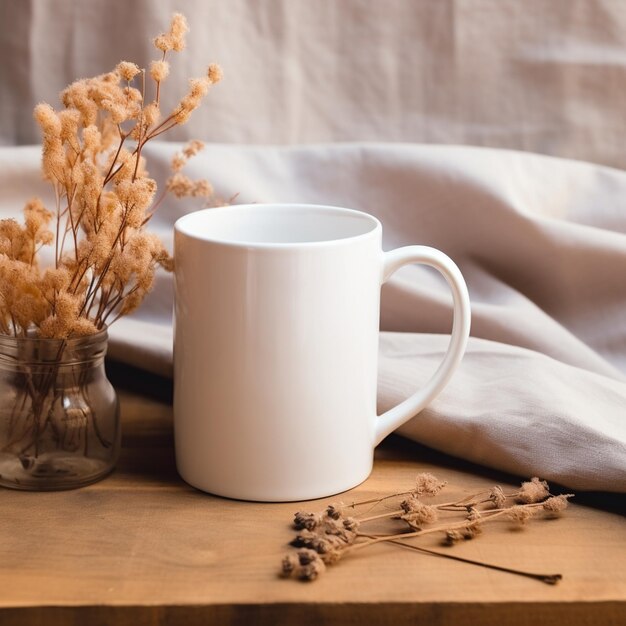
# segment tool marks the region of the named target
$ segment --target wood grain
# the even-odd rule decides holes
[[[0,624],[152,624],[312,624],[322,622],[345,624],[487,624],[514,625],[549,623],[620,625],[626,623],[626,530],[623,518],[612,509],[621,501],[597,496],[593,503],[609,506],[609,510],[574,503],[561,520],[537,520],[522,531],[511,531],[506,524],[494,524],[479,539],[453,547],[454,554],[533,571],[564,574],[560,585],[552,588],[535,581],[425,555],[390,545],[377,545],[334,566],[314,584],[278,579],[277,568],[292,533],[289,526],[294,511],[301,508],[320,509],[329,501],[349,502],[411,487],[416,472],[430,471],[449,482],[446,492],[452,497],[465,495],[496,483],[505,485],[513,478],[438,454],[399,438],[391,438],[377,449],[374,473],[363,485],[343,495],[305,505],[247,503],[209,496],[185,485],[176,474],[173,453],[170,406],[164,381],[150,381],[165,395],[165,402],[133,391],[122,391],[123,453],[116,471],[106,480],[78,491],[51,493],[0,492]],[[436,547],[438,539],[431,536],[420,545]],[[147,381],[132,373],[136,389]]]

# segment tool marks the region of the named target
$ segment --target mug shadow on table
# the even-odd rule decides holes
[[[106,359],[107,376],[121,397],[121,416],[122,444],[120,457],[114,474],[147,485],[155,485],[185,489],[196,491],[182,480],[176,470],[172,421],[172,412],[173,386],[171,380],[119,362]]]

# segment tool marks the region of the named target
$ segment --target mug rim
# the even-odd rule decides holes
[[[382,231],[382,224],[376,217],[363,211],[338,206],[309,203],[296,203],[282,202],[280,203],[250,203],[244,204],[202,209],[188,213],[178,218],[174,224],[174,230],[183,236],[203,242],[232,247],[268,249],[285,248],[318,247],[344,245],[370,237]],[[362,233],[329,239],[295,242],[238,241],[234,239],[224,239],[194,232],[187,223],[202,215],[229,212],[247,212],[259,209],[266,210],[290,211],[296,209],[305,209],[357,217],[370,222],[371,226],[367,231]]]

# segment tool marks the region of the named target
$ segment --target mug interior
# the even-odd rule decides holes
[[[373,216],[354,210],[336,207],[315,205],[273,204],[252,204],[206,209],[189,214],[180,218],[175,225],[176,230],[188,236],[204,240],[224,243],[250,245],[281,245],[315,243],[343,240],[363,236],[377,229],[379,222]]]

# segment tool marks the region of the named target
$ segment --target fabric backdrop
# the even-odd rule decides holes
[[[437,401],[400,429],[401,434],[443,451],[522,476],[538,475],[575,489],[626,491],[626,173],[604,167],[517,152],[475,148],[385,144],[350,144],[289,148],[212,145],[188,164],[190,175],[211,178],[222,198],[238,194],[237,202],[310,202],[341,205],[373,213],[383,222],[385,249],[418,242],[438,247],[456,260],[468,282],[473,313],[472,336],[460,369]],[[383,290],[381,328],[379,411],[385,410],[409,394],[433,372],[445,353],[451,321],[451,298],[442,280],[425,267],[411,266],[397,272]],[[134,317],[120,320],[111,328],[111,356],[165,375],[171,375],[172,277],[161,274],[155,290]],[[33,193],[51,197],[39,174],[39,148],[0,148],[0,216],[14,215]],[[173,221],[182,214],[198,207],[191,201],[167,201],[159,210],[152,227],[171,244]],[[177,145],[157,142],[146,149],[152,172],[161,182]]]
[[[187,50],[173,60],[172,73],[163,90],[164,100],[170,107],[186,92],[188,76],[203,74],[209,62],[219,61],[227,78],[211,93],[210,102],[170,139],[197,137],[212,141],[269,144],[365,140],[463,144],[518,149],[626,167],[626,88],[626,2],[620,0],[31,0],[0,0],[0,144],[38,143],[40,137],[32,121],[32,107],[41,99],[57,105],[59,91],[76,78],[107,72],[123,58],[146,66],[156,55],[149,39],[166,28],[173,11],[185,12],[191,25]]]

